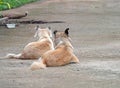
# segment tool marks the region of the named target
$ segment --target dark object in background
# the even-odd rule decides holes
[[[27,10],[25,13],[26,14],[2,14],[1,17],[8,17],[8,19],[19,19],[27,16],[28,14]]]

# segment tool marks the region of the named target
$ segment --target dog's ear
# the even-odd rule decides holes
[[[37,37],[38,36],[38,32],[39,26],[38,24],[35,28],[36,32],[34,35],[34,37]]]
[[[51,27],[46,28],[48,29],[50,33],[50,37],[52,38],[52,32]]]
[[[35,28],[35,30],[38,30],[39,29],[39,25],[38,24]]]
[[[51,30],[51,27],[49,25],[48,29]]]
[[[53,33],[55,36],[58,31],[56,30],[53,32]]]
[[[46,29],[51,30],[51,27],[47,27]]]
[[[68,33],[69,28],[66,28],[65,30],[65,34],[68,35],[69,35],[69,31]]]

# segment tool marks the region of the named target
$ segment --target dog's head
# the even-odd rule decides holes
[[[44,28],[40,28],[38,24],[35,28],[36,32],[34,36],[35,37],[40,37],[38,38],[45,37],[52,37],[52,32],[50,27]]]
[[[69,39],[67,40],[71,41],[71,38],[69,36],[69,28],[66,28],[65,31],[62,32],[60,31],[55,30],[53,33],[54,35],[54,40],[55,46],[63,39],[61,38]]]

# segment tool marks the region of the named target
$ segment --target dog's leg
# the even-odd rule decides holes
[[[72,61],[70,62],[79,63],[79,60],[73,53],[72,57]]]
[[[34,61],[30,67],[31,70],[35,70],[42,69],[46,68],[46,64],[42,63],[45,61],[41,60],[41,59],[40,57],[39,61],[35,62]]]

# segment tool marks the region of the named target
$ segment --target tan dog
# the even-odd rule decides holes
[[[39,39],[39,40],[35,42],[32,42],[25,46],[25,47],[21,54],[16,54],[18,55],[13,54],[9,54],[5,57],[8,58],[23,59],[23,60],[28,59],[39,59],[37,58],[41,57],[42,54],[49,50],[53,50],[54,48],[53,43],[50,37],[52,37],[52,33],[50,29],[48,28],[42,29],[38,27],[40,26],[37,26],[36,29],[37,30],[34,37],[37,37],[38,35]]]
[[[68,64],[72,62],[78,63],[79,61],[79,60],[75,55],[73,52],[73,48],[71,44],[68,39],[64,37],[64,39],[62,36],[61,40],[57,46],[56,46],[55,50],[50,50],[43,54],[39,60],[38,62],[33,62],[32,66],[31,64],[31,69],[34,70],[35,70],[47,67],[60,66],[62,66]],[[66,35],[69,36],[67,35],[69,34],[65,32]],[[68,29],[67,31],[68,33]],[[55,32],[54,34],[56,34]]]

